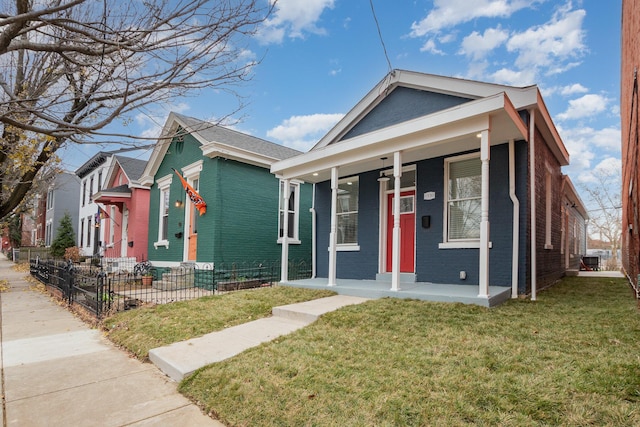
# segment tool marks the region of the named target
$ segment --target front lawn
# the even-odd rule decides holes
[[[145,360],[151,349],[202,335],[261,318],[270,316],[273,307],[316,299],[336,294],[334,292],[323,290],[316,291],[287,287],[277,286],[247,291],[241,291],[220,295],[205,297],[193,300],[160,305],[121,312],[114,315],[104,321],[103,326],[109,338],[115,343],[125,348],[139,358]]]
[[[469,305],[434,303],[410,300],[382,299],[344,308],[326,315],[312,325],[275,341],[249,350],[231,359],[203,368],[182,382],[179,390],[228,425],[274,426],[455,425],[640,425],[640,314],[624,279],[566,278],[549,290],[539,293],[539,301],[517,300],[492,309]]]

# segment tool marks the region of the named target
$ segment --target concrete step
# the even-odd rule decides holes
[[[344,295],[336,295],[334,296],[298,303],[276,307],[272,309],[273,316],[281,317],[295,321],[303,321],[307,323],[311,323],[318,319],[318,317],[324,314],[338,309],[348,305],[363,303],[368,298],[364,298]]]
[[[320,315],[348,305],[361,303],[369,299],[364,298],[340,295],[273,308],[273,317],[260,319],[199,337],[150,350],[149,359],[163,372],[176,381],[180,381],[201,367],[227,359],[236,355],[247,349],[295,331],[315,321]]]

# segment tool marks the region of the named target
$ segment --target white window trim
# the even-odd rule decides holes
[[[360,247],[358,242],[353,242],[351,243],[340,243],[336,244],[336,251],[340,252],[341,251],[359,251]],[[356,180],[358,181],[358,189],[359,187],[359,181],[360,176],[359,175],[355,176],[344,178],[338,180],[338,184]],[[359,189],[358,192],[358,204],[356,213],[358,216],[360,211],[359,208]],[[337,222],[337,218],[341,215],[336,213],[336,224]],[[356,230],[356,234],[359,236],[358,230]],[[358,226],[359,229],[359,223]]]
[[[454,162],[461,161],[473,158],[480,158],[480,152],[476,152],[452,157],[444,159],[444,186],[443,197],[444,201],[443,208],[443,241],[439,245],[439,249],[480,249],[480,239],[454,240],[448,240],[448,224],[449,220],[448,215],[449,179],[449,165]],[[492,242],[489,242],[489,248],[492,248]]]
[[[173,175],[170,174],[156,180],[156,183],[161,196],[159,201],[158,234],[157,240],[154,244],[154,248],[162,247],[169,248],[169,244],[168,240],[162,238],[162,233],[163,205],[163,201],[162,194],[164,190],[170,191],[170,186],[172,182]]]
[[[299,236],[299,227],[300,205],[300,188],[302,184],[302,181],[296,180],[290,180],[290,186],[294,186],[295,190],[294,222],[294,233],[293,237],[288,238],[288,244],[301,244]],[[279,198],[278,221],[278,235],[277,244],[282,244],[284,238],[279,236],[281,224],[280,223],[280,201],[282,201],[283,195],[281,191],[283,187],[283,180],[279,180]]]
[[[339,252],[360,251],[360,245],[358,244],[337,244],[336,247],[336,251]],[[330,250],[330,248],[327,249]]]
[[[195,175],[195,177],[199,176],[199,173],[202,171],[203,167],[203,163],[202,159],[197,161],[182,168],[181,168],[183,175],[185,179],[189,178],[193,179]]]

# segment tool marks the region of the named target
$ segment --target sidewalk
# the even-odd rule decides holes
[[[29,273],[17,273],[11,268],[13,264],[0,254],[0,279],[9,280],[10,289],[0,294],[0,360],[3,400],[0,409],[4,426],[223,426],[203,413],[176,390],[177,384],[170,380],[153,365],[139,362],[115,347],[96,330],[77,319],[65,308],[57,305],[49,296],[30,289],[24,278]]]

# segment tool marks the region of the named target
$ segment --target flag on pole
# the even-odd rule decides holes
[[[204,200],[182,176],[176,169],[172,168],[172,169],[180,179],[185,190],[187,195],[196,209],[198,210],[201,217],[206,211],[207,204]]]

